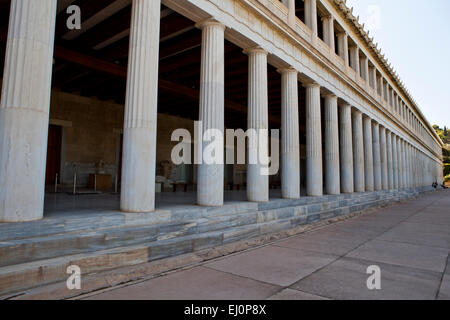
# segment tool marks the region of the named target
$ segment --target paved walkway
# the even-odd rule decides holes
[[[171,273],[157,278],[120,287],[88,297],[88,299],[195,299],[199,300],[224,299],[417,299],[450,299],[450,191],[439,191],[407,202],[402,203],[308,233],[270,244],[266,246],[218,259],[190,269]],[[367,280],[370,275],[365,272],[370,265],[380,266],[381,272],[381,290],[367,290]]]

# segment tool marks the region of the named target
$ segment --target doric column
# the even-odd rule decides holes
[[[387,151],[386,130],[384,127],[380,127],[380,151],[381,169],[382,189],[384,190],[389,190],[388,171]]]
[[[410,188],[412,187],[412,180],[411,163],[411,156],[410,147],[409,143],[406,143],[406,150],[407,168],[407,187]]]
[[[126,98],[124,124],[123,158],[121,200],[121,210],[127,212],[152,212],[155,208],[155,181],[156,159],[157,109],[159,52],[160,20],[160,1],[133,0],[132,12]]]
[[[403,188],[407,188],[407,168],[406,149],[406,143],[403,139],[401,140],[400,141],[401,148],[402,164],[401,166],[402,170],[402,186]]]
[[[374,161],[373,165],[374,177],[374,188],[377,192],[378,191],[382,190],[382,185],[381,164],[381,160],[380,139],[379,124],[377,123],[373,123],[372,130],[373,157]]]
[[[353,152],[354,178],[354,192],[365,192],[365,181],[364,158],[364,148],[363,129],[363,125],[362,114],[359,110],[355,110],[352,114],[352,124]]]
[[[8,37],[7,42],[0,110],[0,222],[15,222],[37,220],[43,217],[45,185],[46,161],[50,100],[56,10],[57,0],[16,0],[11,2]]]
[[[389,131],[387,131],[386,138],[387,161],[387,169],[388,185],[388,189],[390,190],[394,189],[394,179],[393,158],[393,152],[392,137],[392,133]]]
[[[360,49],[356,46],[352,46],[354,47],[350,47],[350,62],[351,66],[355,71],[357,76],[359,77],[361,73],[360,72],[359,50]]]
[[[323,196],[323,180],[322,157],[322,140],[321,121],[320,90],[320,86],[315,83],[305,84],[306,90],[306,158],[307,166],[306,170],[307,182],[307,196]]]
[[[403,156],[402,149],[401,138],[397,137],[397,151],[398,171],[398,179],[399,189],[403,189],[404,188],[403,171]]]
[[[304,1],[305,13],[305,24],[311,29],[313,37],[317,37],[318,33],[317,16],[317,4],[316,0],[306,0]]]
[[[299,129],[299,121],[298,84],[297,71],[292,68],[278,70],[281,74],[282,82],[281,124],[281,133],[282,137],[281,150],[282,176],[282,197],[288,199],[295,199],[300,198],[300,152]]]
[[[253,48],[245,51],[249,57],[249,71],[248,116],[248,129],[256,131],[259,139],[268,142],[268,93],[267,70],[267,52],[261,48]],[[267,165],[261,162],[261,155],[268,154],[268,145],[261,146],[259,142],[251,146],[250,143],[248,151],[249,157],[254,159],[256,163],[252,164],[248,164],[247,177],[247,197],[249,201],[258,202],[265,202],[269,201],[269,176],[262,172],[263,169],[267,169]],[[265,150],[260,149],[262,146]]]
[[[348,103],[344,103],[339,107],[340,113],[339,121],[340,137],[340,159],[341,169],[340,173],[341,179],[341,193],[353,193],[354,191],[353,153],[352,130],[352,114],[351,107]]]
[[[334,20],[333,16],[330,15],[322,17],[324,41],[330,48],[332,52],[335,52],[335,47],[334,26]]]
[[[393,165],[393,175],[394,189],[399,189],[399,175],[398,156],[398,151],[397,136],[394,134],[392,134],[392,145]]]
[[[199,24],[198,27],[202,29],[202,46],[201,65],[200,88],[200,99],[199,120],[202,125],[203,136],[205,140],[202,147],[206,147],[212,140],[212,135],[215,135],[214,139],[222,138],[219,143],[221,150],[223,150],[224,124],[224,37],[225,25],[213,20],[209,20]],[[224,165],[221,158],[219,163],[208,161],[208,163],[203,159],[202,163],[198,165],[197,175],[197,204],[204,206],[223,206],[224,182]]]
[[[337,96],[332,94],[325,96],[325,105],[324,109],[325,115],[325,164],[326,172],[325,177],[325,185],[326,193],[332,195],[340,194],[340,181],[339,148],[339,139],[338,116],[338,109]]]
[[[346,32],[341,32],[337,34],[338,46],[338,54],[344,61],[345,66],[349,66],[348,46],[348,36]]]
[[[372,120],[367,116],[363,116],[363,124],[364,146],[364,161],[365,183],[365,188],[366,192],[374,191],[374,166],[373,168],[374,160],[373,155],[372,124]]]

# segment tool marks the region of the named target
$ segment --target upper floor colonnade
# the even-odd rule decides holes
[[[228,39],[241,47],[248,56],[249,66],[248,128],[267,129],[269,117],[267,71],[268,63],[276,67],[282,77],[282,130],[281,134],[282,192],[283,198],[300,198],[299,112],[306,113],[306,192],[307,196],[417,188],[442,180],[441,159],[437,150],[439,143],[431,133],[422,116],[406,102],[406,96],[366,50],[355,49],[356,43],[342,17],[336,18],[338,11],[331,1],[306,0],[303,13],[306,26],[294,15],[298,1],[258,0],[164,0],[165,5],[195,21],[202,32],[201,79],[199,114],[205,128],[224,130],[224,40]],[[45,164],[55,23],[56,0],[12,0],[0,113],[0,221],[24,221],[40,219],[43,215]],[[155,210],[155,166],[157,115],[159,36],[161,0],[133,0],[125,111],[121,203],[121,210],[128,212],[150,212]],[[206,206],[223,206],[223,168],[219,165],[200,165],[198,170],[197,203]],[[263,202],[269,200],[269,177],[261,174],[260,164],[248,165],[247,196],[249,201]],[[305,110],[299,110],[298,81],[304,86],[306,91]],[[323,18],[323,27],[319,27],[317,18],[327,7],[332,15]],[[307,43],[295,28],[287,29],[293,23],[309,35]],[[331,47],[337,42],[337,50],[323,49],[320,33]],[[278,16],[274,6],[287,15]]]

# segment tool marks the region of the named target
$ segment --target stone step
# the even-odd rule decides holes
[[[111,249],[116,247],[136,245],[147,242],[158,241],[191,235],[224,230],[250,225],[290,219],[304,219],[308,222],[312,222],[327,218],[331,215],[351,213],[347,208],[356,208],[356,210],[362,210],[378,199],[390,199],[385,195],[373,197],[356,197],[338,201],[318,203],[297,207],[287,207],[255,212],[250,212],[232,215],[211,216],[197,220],[159,224],[121,227],[84,232],[74,232],[24,239],[5,241],[0,242],[0,266],[5,266],[39,260],[80,253],[87,253],[95,251]]]
[[[362,211],[372,207],[382,206],[410,195],[404,195],[388,193],[378,193],[370,196],[366,195],[342,198],[336,197],[330,202],[315,203],[296,207],[287,207],[230,215],[205,214],[202,218],[193,221],[126,227],[90,232],[63,234],[4,242],[0,243],[0,295],[40,285],[61,281],[67,278],[66,270],[69,265],[78,265],[84,275],[147,262],[201,250],[263,235],[291,229],[303,225],[351,213]]]

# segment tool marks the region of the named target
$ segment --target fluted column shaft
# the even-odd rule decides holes
[[[372,128],[372,121],[369,117],[365,116],[363,120],[364,149],[364,161],[365,183],[365,188],[366,192],[374,191],[374,168],[373,163],[374,165],[373,151]]]
[[[219,139],[221,134],[220,150],[223,150],[224,124],[224,36],[225,26],[217,21],[209,20],[198,25],[202,30],[202,45],[200,87],[200,100],[199,119],[202,124],[203,136],[207,141],[202,142],[204,149],[213,137],[207,131],[216,135],[213,139]],[[220,162],[208,163],[204,161],[198,165],[197,190],[197,204],[205,206],[223,206],[224,182],[224,173],[223,156]],[[215,133],[211,132],[213,129]]]
[[[313,36],[317,37],[318,33],[317,9],[317,1],[315,0],[306,0],[304,1],[305,13],[305,24],[311,29]]]
[[[398,136],[397,138],[397,151],[398,171],[398,187],[399,189],[403,189],[404,185],[403,174],[403,158],[402,149],[401,140]]]
[[[265,202],[269,201],[269,176],[261,171],[268,166],[261,162],[260,154],[268,154],[268,92],[267,71],[267,52],[260,48],[254,48],[246,51],[249,57],[249,82],[248,105],[248,129],[254,129],[258,135],[258,138],[267,142],[266,146],[258,142],[252,146],[249,142],[248,154],[250,159],[254,157],[256,164],[248,164],[247,177],[247,197],[249,201],[258,202]],[[259,149],[264,148],[265,150]]]
[[[393,165],[393,173],[394,189],[399,189],[399,174],[398,155],[398,147],[397,138],[395,134],[392,134],[392,145]]]
[[[381,157],[380,136],[379,125],[378,123],[374,123],[372,127],[372,134],[373,152],[373,156],[374,162],[373,166],[374,174],[374,188],[377,192],[378,191],[382,190],[382,182],[381,161]]]
[[[282,139],[281,148],[282,176],[282,197],[288,199],[295,199],[300,198],[300,151],[299,128],[299,118],[298,87],[297,70],[289,68],[280,70],[282,77],[282,86],[281,121],[282,119],[281,128]]]
[[[326,170],[325,177],[325,185],[326,193],[332,195],[340,194],[340,178],[339,139],[338,116],[338,107],[337,96],[333,95],[327,95],[325,98],[325,104],[324,108],[325,116],[325,166]]]
[[[401,169],[402,167],[402,188],[407,188],[407,167],[406,148],[406,142],[403,140],[400,141],[401,147],[402,164]]]
[[[160,19],[160,1],[133,0],[132,11],[126,99],[125,107],[124,130],[121,205],[121,210],[127,212],[135,212],[140,213],[153,211],[155,207],[155,181],[156,159],[157,109],[158,81],[159,49]]]
[[[364,148],[363,129],[363,125],[362,114],[358,109],[352,113],[352,124],[353,152],[354,178],[354,192],[365,192],[365,181],[364,158]]]
[[[306,158],[307,166],[306,171],[307,180],[307,196],[323,196],[323,180],[322,157],[322,138],[321,123],[320,86],[317,84],[308,84],[306,87]]]
[[[387,131],[386,138],[386,144],[387,164],[387,171],[388,185],[388,189],[390,190],[394,189],[394,177],[393,160],[393,156],[392,133],[389,131]]]
[[[15,222],[37,220],[43,217],[45,185],[46,161],[50,100],[56,10],[57,0],[12,0],[11,7],[4,69],[0,111],[0,222]]]
[[[380,127],[380,152],[381,170],[382,190],[388,190],[389,188],[388,175],[387,154],[386,135],[386,130],[384,127]]]
[[[339,129],[340,129],[340,160],[341,169],[340,173],[341,177],[341,192],[346,193],[354,193],[353,162],[353,153],[352,130],[352,117],[351,106],[348,104],[344,104],[339,107],[340,113],[339,121],[340,123]]]

